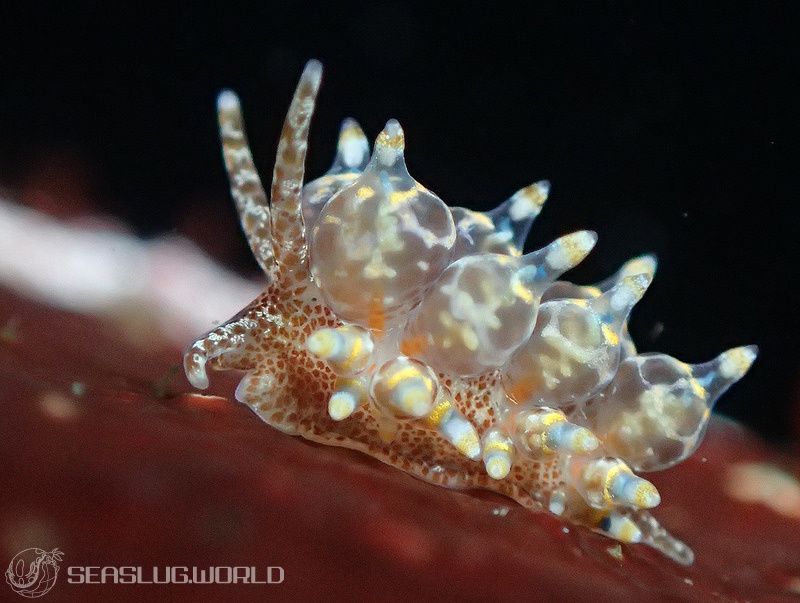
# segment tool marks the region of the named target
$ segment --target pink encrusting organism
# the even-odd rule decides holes
[[[662,354],[637,354],[625,324],[632,308],[645,292],[656,269],[654,256],[631,259],[612,277],[595,286],[580,286],[556,280],[590,253],[597,236],[588,230],[568,234],[540,250],[522,255],[524,241],[549,192],[548,182],[539,182],[521,190],[488,214],[449,206],[409,175],[404,159],[405,138],[398,122],[391,119],[377,138],[370,158],[368,143],[356,121],[344,120],[333,167],[322,177],[303,186],[309,124],[321,78],[321,64],[312,60],[305,68],[282,128],[269,200],[256,171],[243,128],[238,98],[228,90],[219,95],[218,110],[223,151],[232,191],[250,247],[269,280],[265,291],[242,312],[189,347],[184,360],[187,377],[196,388],[208,387],[207,367],[246,371],[234,395],[274,428],[321,443],[356,449],[429,482],[452,488],[483,488],[506,495],[528,508],[546,510],[626,543],[647,543],[682,564],[692,563],[693,552],[659,525],[648,511],[661,502],[657,488],[636,473],[668,468],[689,456],[699,446],[716,399],[747,372],[757,353],[754,346],[734,348],[706,363],[691,365]]]

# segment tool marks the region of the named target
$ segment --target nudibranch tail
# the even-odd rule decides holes
[[[207,367],[245,371],[234,395],[273,428],[318,442],[358,450],[434,484],[455,488],[485,488],[507,496],[528,508],[548,511],[625,543],[646,543],[680,563],[692,563],[692,550],[664,530],[649,512],[662,498],[651,482],[636,473],[665,469],[685,459],[699,446],[716,399],[748,371],[758,353],[754,345],[735,348],[706,363],[691,365],[662,354],[638,354],[626,326],[630,312],[647,290],[656,270],[655,255],[643,255],[627,261],[614,275],[594,285],[581,286],[555,279],[584,259],[598,241],[595,232],[577,231],[523,256],[526,235],[551,190],[547,180],[523,188],[489,213],[451,207],[412,177],[405,163],[406,139],[398,121],[390,119],[377,138],[371,155],[366,137],[354,119],[343,120],[333,166],[322,177],[303,185],[309,125],[321,79],[320,63],[311,60],[305,68],[288,111],[279,143],[269,205],[248,148],[237,96],[226,90],[218,99],[221,138],[231,189],[247,239],[270,283],[262,294],[240,313],[190,346],[183,359],[187,377],[194,387],[208,387]]]

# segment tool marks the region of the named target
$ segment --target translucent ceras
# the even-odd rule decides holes
[[[196,388],[208,386],[207,367],[245,372],[235,396],[274,428],[318,442],[359,450],[431,483],[454,488],[484,488],[509,496],[527,508],[547,510],[626,543],[643,542],[681,563],[692,563],[692,551],[662,528],[649,512],[661,499],[653,484],[635,473],[666,468],[686,458],[699,445],[716,398],[747,371],[757,354],[754,346],[733,349],[705,364],[689,365],[664,355],[638,354],[627,330],[627,317],[655,275],[654,256],[635,257],[599,285],[583,286],[555,280],[589,254],[597,239],[590,230],[569,234],[538,250],[523,255],[524,240],[549,193],[550,184],[542,180],[517,191],[490,213],[452,207],[411,177],[405,164],[405,135],[396,120],[389,120],[370,153],[366,138],[355,120],[344,120],[333,166],[323,177],[303,185],[309,125],[321,78],[321,64],[311,60],[303,72],[282,129],[269,196],[255,170],[236,95],[227,90],[218,97],[218,112],[224,159],[244,233],[269,282],[262,294],[240,313],[190,346],[183,359],[187,376]]]

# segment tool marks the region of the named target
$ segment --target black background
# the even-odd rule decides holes
[[[99,200],[93,209],[121,216],[146,237],[174,229],[200,240],[217,258],[246,273],[256,269],[236,228],[215,134],[214,97],[221,87],[232,87],[240,93],[257,164],[269,175],[280,125],[302,65],[310,57],[320,58],[326,70],[311,139],[308,174],[323,173],[332,158],[339,121],[349,115],[358,118],[371,140],[389,117],[398,117],[406,132],[407,162],[413,175],[451,205],[488,209],[531,181],[547,177],[554,183],[551,198],[535,226],[528,247],[534,249],[569,231],[589,227],[601,235],[594,253],[571,276],[580,283],[601,279],[633,255],[653,250],[661,260],[655,283],[634,313],[632,330],[643,351],[661,350],[690,362],[704,361],[733,345],[757,343],[762,356],[748,376],[723,397],[717,408],[780,442],[798,433],[798,255],[796,125],[799,105],[798,11],[793,3],[563,3],[524,11],[509,4],[445,4],[377,1],[359,5],[260,2],[248,5],[114,3],[115,7],[64,2],[4,8],[0,26],[0,180],[14,195],[43,172],[78,184],[85,197]]]

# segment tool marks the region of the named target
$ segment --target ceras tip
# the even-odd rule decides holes
[[[539,214],[548,197],[550,189],[550,181],[543,180],[530,185],[518,191],[510,197],[507,212],[508,217],[512,222],[533,221]]]
[[[390,119],[386,124],[383,130],[378,136],[375,143],[374,155],[380,165],[384,167],[392,167],[396,164],[398,160],[402,159],[405,147],[404,132],[398,121],[394,119]]]
[[[659,505],[661,500],[660,494],[654,485],[647,480],[637,476],[627,476],[623,474],[614,482],[615,492],[611,495],[621,503],[640,509],[648,509],[653,508]]]
[[[350,171],[362,171],[369,160],[369,146],[367,138],[357,121],[351,118],[346,118],[341,125],[337,146],[337,151],[333,167],[329,173],[340,173]]]
[[[423,418],[429,415],[433,409],[438,392],[438,380],[429,367],[422,363],[404,356],[400,356],[387,362],[381,366],[372,378],[370,386],[370,395],[377,405],[384,410],[401,417]]]
[[[305,346],[311,354],[325,361],[339,374],[343,375],[356,373],[364,369],[371,356],[374,345],[370,333],[363,328],[353,325],[345,325],[337,328],[325,328],[319,329],[310,334],[306,340]]]
[[[483,456],[483,460],[487,474],[493,479],[498,480],[505,478],[509,473],[513,463],[515,450],[513,440],[501,430],[498,428],[492,428],[485,433],[482,442]]]
[[[749,370],[758,355],[758,346],[754,345],[748,345],[735,348],[727,351],[720,355],[719,372],[724,377],[738,380],[743,377]]]
[[[646,274],[652,281],[658,266],[657,256],[653,253],[649,253],[631,259],[623,264],[620,270],[619,280],[627,276],[632,276],[638,274]]]
[[[640,301],[650,284],[653,277],[646,274],[635,274],[637,275],[623,277],[619,282],[600,296],[588,301],[589,305],[602,319],[605,324],[609,325],[616,333],[617,338],[628,316],[636,303]]]
[[[515,419],[517,437],[524,448],[537,457],[549,455],[559,452],[570,454],[581,455],[591,452],[598,448],[600,443],[597,437],[588,429],[569,422],[564,412],[557,409],[543,407],[533,410],[520,412]]]
[[[477,430],[463,415],[455,406],[446,389],[439,397],[435,405],[424,420],[428,426],[434,428],[464,456],[472,460],[478,460],[481,455],[481,443]]]
[[[634,474],[628,465],[622,459],[611,457],[602,457],[589,460],[577,458],[571,462],[570,481],[590,506],[599,509],[610,509],[614,507],[627,507],[637,509],[648,509],[656,507],[662,501],[659,492],[651,482]]]
[[[556,240],[547,247],[547,253],[545,259],[546,263],[554,273],[561,273],[566,271],[580,263],[589,253],[593,249],[598,239],[597,233],[591,231],[586,230],[575,232],[564,236]]]
[[[625,543],[632,544],[641,542],[643,535],[641,530],[631,518],[616,511],[611,511],[600,520],[597,527],[600,531],[615,539]]]
[[[742,346],[725,351],[712,360],[701,364],[691,365],[691,372],[694,380],[702,389],[707,406],[711,408],[720,396],[731,386],[743,377],[749,370],[758,355],[758,347],[754,345],[748,346]]]
[[[366,385],[362,379],[346,379],[338,379],[334,391],[329,400],[328,405],[328,414],[335,421],[340,421],[347,418],[360,406],[366,402],[367,396]]]

